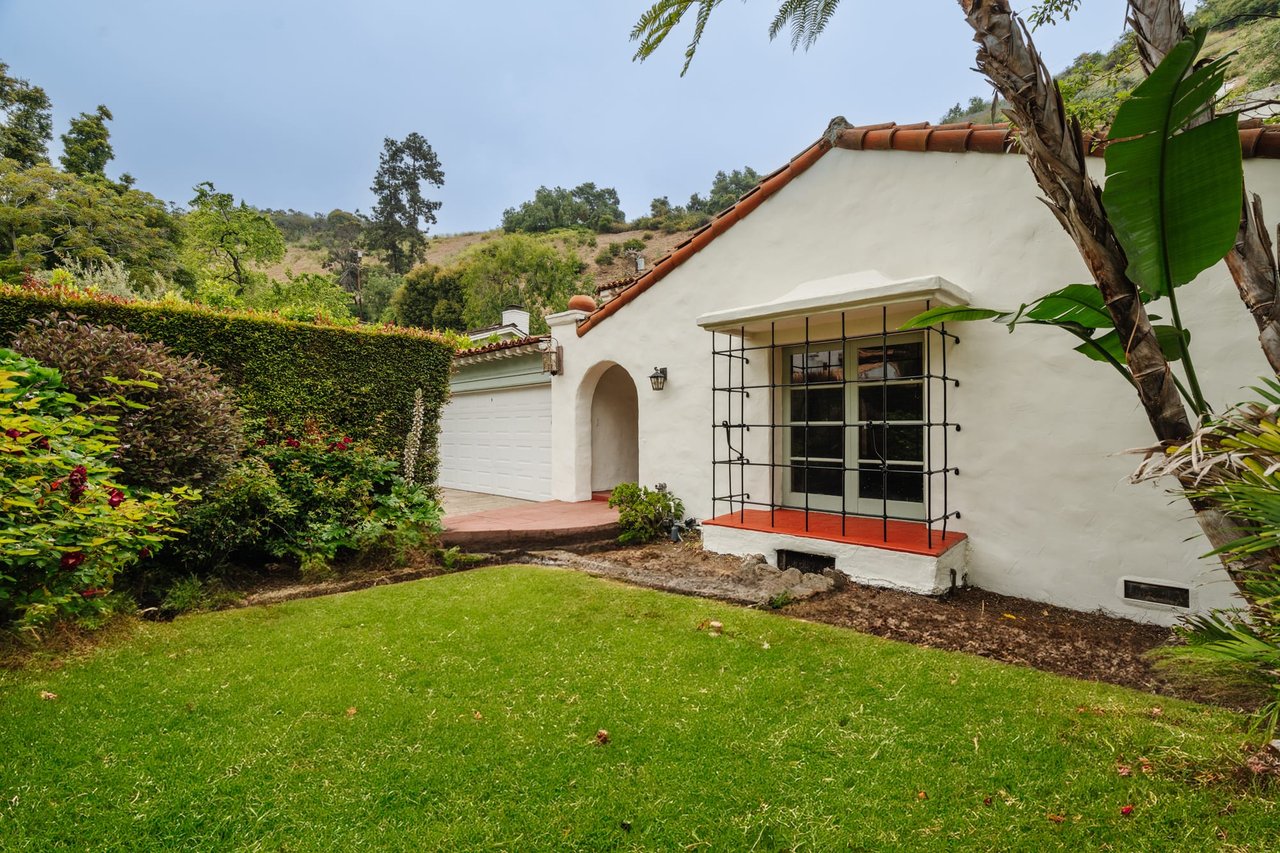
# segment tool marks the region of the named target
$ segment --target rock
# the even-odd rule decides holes
[[[843,589],[848,586],[849,576],[845,573],[835,568],[827,568],[823,570],[822,575],[832,580],[834,585],[834,589]]]
[[[821,574],[812,573],[806,574],[797,588],[803,590],[811,591],[812,593],[826,592],[834,588],[835,584],[834,580]]]
[[[711,621],[708,626],[709,634],[713,636],[717,636],[721,634],[723,630],[723,624],[718,621]]]
[[[791,587],[799,584],[804,579],[804,573],[797,569],[789,569],[781,574],[781,578],[784,582],[786,587]]]

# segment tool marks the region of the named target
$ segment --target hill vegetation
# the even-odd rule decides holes
[[[1189,19],[1190,26],[1209,28],[1204,55],[1211,57],[1233,54],[1230,64],[1228,99],[1238,108],[1246,108],[1259,99],[1250,97],[1252,93],[1280,83],[1280,0],[1202,0]],[[1056,78],[1070,112],[1087,129],[1097,129],[1109,125],[1118,107],[1142,78],[1132,33],[1126,33],[1109,50],[1082,53]],[[972,96],[967,103],[957,103],[940,118],[942,123],[970,121],[980,123],[1003,120],[1004,105],[988,94]],[[1031,18],[1033,27],[1053,23],[1049,17]]]

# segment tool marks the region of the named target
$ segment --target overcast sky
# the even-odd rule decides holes
[[[645,64],[633,63],[629,29],[649,0],[491,0],[487,4],[410,0],[0,0],[0,56],[14,73],[46,88],[54,104],[55,137],[73,115],[104,103],[114,112],[112,175],[130,171],[143,189],[185,204],[194,185],[206,179],[258,206],[305,210],[370,209],[370,186],[383,136],[421,132],[438,152],[446,175],[437,234],[497,226],[503,209],[528,198],[539,184],[571,187],[587,180],[617,188],[629,216],[643,215],[652,196],[669,195],[674,203],[708,187],[714,171],[750,165],[764,172],[777,167],[820,135],[832,116],[844,114],[852,123],[935,121],[954,103],[988,91],[973,66],[972,36],[954,0],[846,0],[813,50],[793,54],[785,41],[769,42],[766,29],[778,0],[722,3],[688,75],[679,77],[687,26]],[[1106,49],[1122,32],[1124,0],[1088,0],[1071,22],[1037,32],[1034,38],[1055,71],[1085,50]]]

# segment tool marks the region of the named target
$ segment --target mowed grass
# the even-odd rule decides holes
[[[0,849],[505,850],[570,849],[1274,850],[1280,845],[1280,792],[1217,780],[1246,738],[1242,719],[1228,713],[711,602],[625,587],[561,570],[506,566],[276,606],[210,614],[143,626],[136,635],[59,669],[0,673]],[[705,618],[723,622],[724,637],[698,628]]]

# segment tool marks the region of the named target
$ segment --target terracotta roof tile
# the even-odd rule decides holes
[[[455,354],[454,358],[462,358],[516,348],[538,343],[544,340],[549,336],[531,336],[495,342],[478,347],[458,350]]]
[[[817,161],[833,147],[856,151],[875,150],[958,153],[972,152],[996,154],[1020,152],[1016,130],[1008,122],[988,124],[962,123],[933,125],[926,123],[903,125],[891,123],[848,127],[840,118],[831,123],[827,133],[781,168],[767,176],[754,188],[654,264],[648,271],[629,282],[614,282],[606,287],[625,286],[618,295],[601,306],[577,327],[578,334],[583,335],[665,277]],[[1242,155],[1246,158],[1280,158],[1280,125],[1263,125],[1257,119],[1241,122]],[[1094,134],[1085,139],[1088,155],[1101,156],[1105,148],[1105,137]]]

